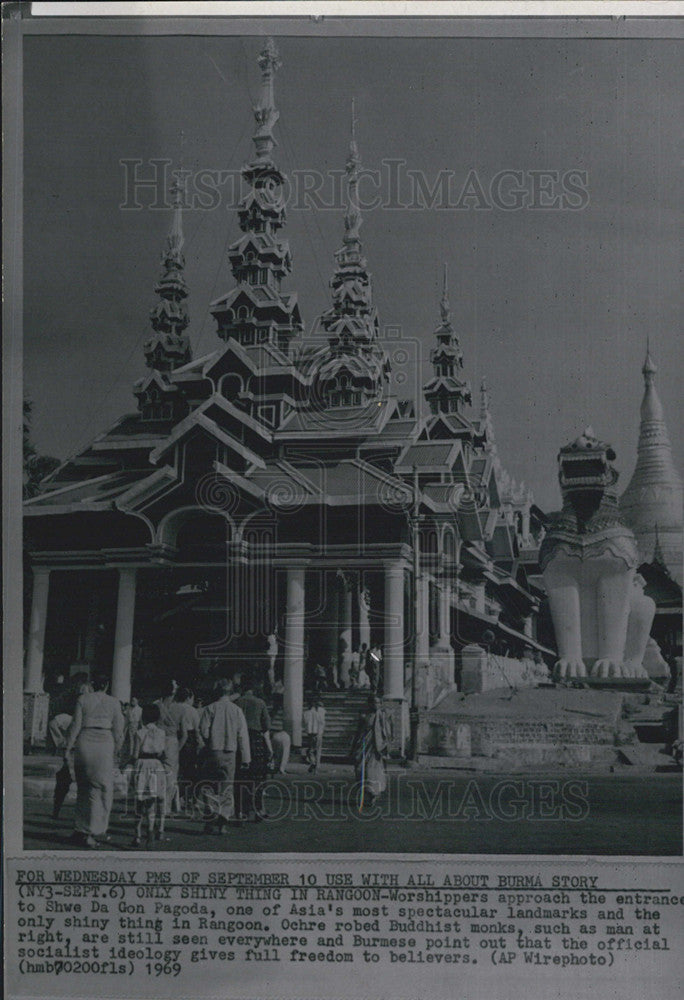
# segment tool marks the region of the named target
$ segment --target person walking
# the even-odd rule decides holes
[[[166,743],[164,755],[164,762],[168,777],[166,791],[166,812],[170,813],[175,805],[179,807],[178,796],[179,744],[181,718],[183,711],[181,705],[175,698],[175,693],[178,687],[175,680],[169,680],[164,684],[162,697],[155,702],[160,711],[160,724],[166,735]]]
[[[291,739],[288,733],[284,730],[273,730],[271,733],[271,742],[274,753],[274,760],[275,770],[280,774],[286,773],[286,769],[289,761],[291,745]]]
[[[369,698],[366,712],[361,716],[353,742],[351,752],[356,778],[360,785],[360,810],[365,804],[369,805],[387,788],[386,761],[392,736],[392,726],[391,719],[384,710],[379,696],[373,692]]]
[[[115,756],[121,745],[124,733],[124,721],[119,700],[107,694],[108,680],[104,675],[96,675],[91,682],[92,690],[81,694],[77,701],[65,748],[65,763],[69,762],[70,753],[74,750],[74,770],[77,787],[74,840],[89,848],[98,847],[98,841],[106,838],[113,798]]]
[[[83,693],[91,691],[90,683],[82,682],[74,696],[70,714],[61,713],[55,717],[50,725],[50,733],[57,749],[62,751],[64,755],[62,766],[55,776],[55,785],[53,797],[52,819],[57,820],[62,807],[72,785],[75,781],[75,775],[73,751],[67,754],[65,750],[67,743],[68,731],[73,719],[73,715],[77,698]],[[52,729],[52,725],[61,719],[59,734]],[[58,744],[58,735],[61,740]],[[68,718],[68,724],[64,721]]]
[[[315,774],[320,764],[322,754],[323,738],[325,728],[326,716],[321,697],[317,694],[313,694],[310,698],[303,717],[305,730],[308,744],[307,759],[309,764],[308,773]]]
[[[258,822],[266,818],[263,807],[263,790],[268,772],[268,766],[273,758],[273,752],[270,735],[270,716],[265,702],[258,696],[259,692],[253,677],[248,675],[243,679],[242,694],[235,703],[242,711],[247,722],[251,760],[245,780],[242,784],[244,802],[237,801],[238,813],[243,814],[251,808],[254,812],[254,821]]]
[[[142,714],[142,708],[137,697],[132,696],[128,705],[124,710],[124,716],[126,724],[126,729],[125,744],[129,757],[133,757],[136,744],[136,736],[141,724]]]
[[[251,760],[248,727],[242,710],[231,700],[232,682],[228,679],[220,679],[216,687],[217,699],[202,711],[199,730],[201,738],[205,741],[209,776],[216,789],[213,801],[218,833],[234,815],[234,783],[237,752],[239,748],[243,765],[248,765]],[[205,825],[205,832],[212,832],[214,820],[209,820]]]
[[[178,779],[181,803],[186,809],[190,807],[194,801],[198,772],[198,759],[200,747],[199,728],[199,713],[194,706],[194,694],[188,687],[180,687],[175,694],[175,698],[181,709],[179,721],[179,758]]]
[[[142,707],[141,725],[136,734],[133,753],[134,761],[133,787],[135,794],[136,832],[131,846],[137,847],[141,845],[143,821],[147,818],[147,841],[149,846],[153,840],[164,841],[164,833],[167,772],[164,763],[164,757],[166,742],[166,733],[160,725],[160,711],[157,703]],[[158,827],[154,824],[158,818]]]

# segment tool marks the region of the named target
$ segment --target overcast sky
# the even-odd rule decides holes
[[[433,186],[443,170],[452,170],[452,205],[472,169],[488,199],[491,180],[503,170],[522,171],[529,191],[529,170],[587,171],[588,203],[583,210],[475,208],[476,197],[464,207],[378,208],[365,213],[362,233],[382,323],[421,343],[426,358],[437,319],[442,260],[449,263],[452,312],[473,390],[487,375],[500,454],[510,474],[529,483],[542,507],[557,508],[556,452],[588,423],[616,448],[623,489],[634,466],[646,336],[660,369],[657,381],[677,455],[681,454],[680,222],[682,97],[681,50],[673,41],[302,38],[278,39],[283,66],[276,79],[278,162],[286,172],[339,170],[346,159],[350,98],[356,97],[358,142],[364,167],[381,170],[383,161],[402,159]],[[238,170],[251,154],[252,104],[259,87],[258,38],[145,38],[33,36],[25,41],[25,383],[35,407],[34,436],[38,450],[64,458],[136,405],[130,386],[145,372],[143,348],[169,213],[119,208],[125,197],[123,159],[181,159],[188,170]],[[207,305],[233,285],[224,250],[239,234],[225,184],[219,207],[185,213],[191,339],[196,356],[219,345]],[[330,301],[327,285],[343,230],[341,212],[292,206],[286,230],[295,263],[286,289],[297,291],[307,330]]]

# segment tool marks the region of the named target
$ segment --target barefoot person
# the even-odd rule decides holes
[[[106,693],[108,678],[98,674],[92,681],[92,690],[83,694],[78,698],[72,723],[68,731],[65,752],[65,762],[74,749],[74,767],[77,789],[74,838],[89,848],[97,847],[98,839],[105,839],[113,801],[114,769],[115,756],[121,745],[124,733],[124,721],[119,700]]]
[[[389,746],[392,736],[392,725],[391,720],[382,707],[381,698],[375,694],[370,695],[366,712],[361,716],[352,746],[352,756],[357,780],[360,784],[360,809],[363,804],[370,806],[373,802],[387,787],[386,762],[389,752]]]
[[[160,725],[160,711],[157,703],[142,707],[141,725],[136,734],[133,754],[135,758],[133,784],[135,792],[136,830],[133,842],[134,847],[141,846],[143,823],[147,819],[147,841],[149,846],[154,840],[160,841],[164,839],[165,810],[167,774],[164,764],[166,737],[165,731]]]

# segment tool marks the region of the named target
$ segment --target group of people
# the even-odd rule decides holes
[[[271,717],[256,676],[237,672],[231,677],[217,680],[214,700],[200,711],[192,691],[169,680],[158,700],[140,705],[135,697],[126,705],[107,693],[108,679],[100,674],[81,684],[69,728],[53,728],[53,738],[63,739],[64,763],[56,781],[53,815],[56,819],[73,780],[77,787],[73,841],[91,849],[107,841],[116,771],[126,774],[135,803],[134,847],[165,841],[165,820],[174,809],[200,815],[204,820],[204,832],[220,832],[231,823],[239,824],[251,816],[256,823],[268,818],[264,808],[264,787],[270,771],[285,771],[291,742],[287,732],[271,732]],[[391,737],[391,723],[377,694],[371,692],[366,713],[361,718],[351,751],[356,773],[368,803],[385,789],[386,763]],[[310,774],[320,766],[325,728],[325,710],[319,693],[309,699],[303,718]]]
[[[238,822],[251,813],[257,822],[266,817],[263,811],[263,785],[270,767],[284,771],[289,753],[289,737],[284,732],[271,740],[269,711],[250,676],[237,673],[231,679],[218,680],[214,701],[200,711],[192,691],[169,680],[158,700],[141,705],[135,697],[125,705],[107,693],[108,678],[98,675],[80,684],[73,716],[59,719],[50,729],[53,740],[63,748],[64,763],[56,778],[52,817],[57,818],[73,780],[77,787],[74,842],[91,849],[106,841],[117,771],[127,776],[135,804],[135,829],[132,846],[165,840],[165,818],[174,810],[186,809],[208,817],[205,829],[222,828],[231,818]]]
[[[334,689],[356,689],[374,692],[382,690],[382,664],[383,660],[380,646],[376,644],[369,648],[365,642],[358,647],[352,650],[348,657],[344,649],[338,660],[333,660],[327,668],[320,663],[316,663],[313,668],[313,686],[318,691]]]

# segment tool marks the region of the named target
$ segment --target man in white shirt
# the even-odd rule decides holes
[[[216,785],[216,795],[208,797],[208,801],[216,815],[219,833],[234,814],[234,795],[233,791],[237,752],[239,747],[243,767],[251,762],[248,728],[243,712],[231,699],[233,684],[229,679],[222,679],[216,684],[217,700],[204,709],[200,718],[199,733],[206,746],[210,772]],[[205,832],[213,830],[213,820],[205,824]]]
[[[304,714],[304,725],[309,744],[308,755],[310,773],[315,773],[321,761],[322,745],[326,714],[320,696],[314,696],[310,701]]]

